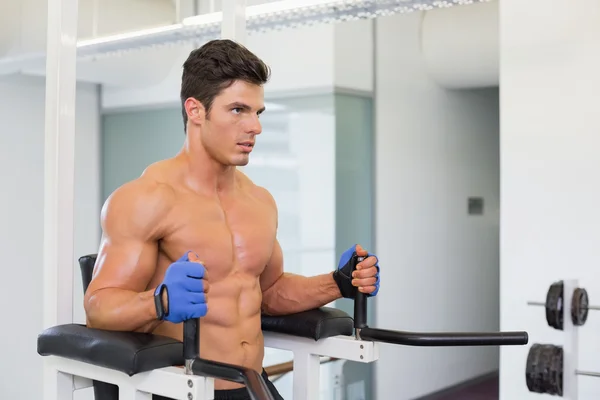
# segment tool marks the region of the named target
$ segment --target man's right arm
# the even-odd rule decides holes
[[[172,192],[163,185],[142,178],[122,186],[113,193],[103,207],[101,219],[103,234],[93,277],[84,297],[84,305],[88,327],[108,330],[152,332],[160,323],[156,314],[154,303],[154,287],[147,291],[148,285],[156,270],[158,247],[158,241],[165,217],[170,209]]]

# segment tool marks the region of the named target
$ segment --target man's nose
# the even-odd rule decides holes
[[[251,118],[247,127],[249,133],[256,135],[260,134],[262,131],[262,126],[258,116],[255,116]]]

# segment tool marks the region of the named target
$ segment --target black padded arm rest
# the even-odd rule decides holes
[[[37,350],[40,355],[45,356],[52,355],[75,360],[123,372],[131,376],[137,373],[170,366],[183,365],[183,346],[182,342],[167,337],[145,333],[110,331],[89,328],[78,324],[69,324],[49,328],[38,336]]]
[[[301,337],[312,338],[317,340],[338,335],[352,336],[353,332],[353,319],[345,312],[335,308],[321,307],[321,308],[284,316],[262,316],[262,327],[263,331],[267,331],[288,334]]]

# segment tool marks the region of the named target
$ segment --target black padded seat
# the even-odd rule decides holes
[[[48,328],[38,336],[38,353],[43,356],[53,355],[119,371],[130,375],[170,366],[183,365],[183,343],[165,336],[144,333],[111,331],[89,328],[79,324],[67,324]],[[262,330],[318,340],[337,335],[353,335],[353,320],[343,311],[333,308],[325,307],[291,315],[274,317],[262,316]]]
[[[321,308],[284,316],[262,316],[262,331],[274,332],[317,340],[339,335],[349,336],[353,335],[353,320],[348,314],[341,310],[335,308],[325,307]]]
[[[38,353],[43,356],[56,356],[79,361],[119,371],[131,376],[138,373],[166,367],[184,364],[183,357],[183,343],[165,336],[134,332],[122,332],[93,329],[77,324],[68,324],[48,328],[38,336],[37,349]]]

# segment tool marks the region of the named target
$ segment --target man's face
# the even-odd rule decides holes
[[[264,94],[263,87],[242,81],[237,81],[221,92],[214,100],[210,111],[201,130],[201,139],[205,148],[213,158],[225,165],[243,166],[247,164],[257,136],[261,133],[262,129],[258,116],[264,111]]]

